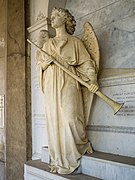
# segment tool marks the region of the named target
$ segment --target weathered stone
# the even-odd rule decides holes
[[[6,179],[9,180],[16,179],[20,180],[23,179],[23,165],[26,160],[26,107],[25,76],[25,32],[24,9],[24,1],[18,1],[14,0],[12,1],[8,1],[7,8],[7,33],[8,31],[7,38],[7,93],[7,97],[6,118],[7,116],[6,125]]]

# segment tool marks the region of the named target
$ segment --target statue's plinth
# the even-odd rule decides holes
[[[49,161],[49,157],[47,148],[43,147],[42,152],[42,158],[43,159],[39,160],[30,161],[25,164],[25,180],[34,180],[36,177],[36,180],[41,180],[39,179],[48,180],[48,179],[55,180],[73,179],[78,180],[80,179],[89,180],[103,179],[112,180],[116,179],[121,180],[126,179],[134,180],[135,174],[135,158],[128,157],[115,155],[99,152],[94,152],[93,154],[89,155],[84,155],[81,160],[81,165],[79,171],[81,171],[80,174],[65,175],[61,175],[55,174],[49,172],[48,163],[46,160]]]
[[[55,174],[49,172],[48,164],[46,163],[41,162],[41,160],[31,160],[33,161],[28,161],[25,165],[25,172],[24,179],[27,180],[42,180],[40,179],[45,180],[98,180],[100,179],[96,178],[82,174],[63,175]]]

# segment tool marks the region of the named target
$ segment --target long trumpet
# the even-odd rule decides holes
[[[28,39],[27,40],[31,45],[35,46],[38,50],[39,51],[46,55],[50,56],[53,60],[54,65],[55,64],[65,72],[79,82],[79,83],[88,88],[89,92],[90,90],[90,85],[84,81],[76,75],[62,65],[56,60],[55,60],[53,56],[50,55],[46,52],[40,48],[34,43]],[[108,104],[113,110],[114,111],[114,115],[121,109],[124,104],[125,103],[121,103],[121,104],[117,102],[116,102],[107,96],[102,93],[102,92],[98,90],[94,93],[98,96]]]

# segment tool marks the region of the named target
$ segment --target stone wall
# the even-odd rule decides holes
[[[3,180],[4,180],[5,162],[5,103],[6,85],[6,1],[4,1],[0,0],[0,179]]]
[[[91,23],[95,30],[99,40],[99,43],[101,51],[101,67],[104,68],[135,68],[135,62],[133,61],[135,53],[135,40],[134,42],[135,34],[135,1],[133,0],[107,0],[103,1],[97,0],[84,0],[86,1],[80,0],[67,0],[66,8],[67,8],[72,12],[75,17],[77,21],[77,23],[75,35],[81,36],[83,32],[83,26],[84,22],[88,21],[91,22]]]
[[[30,115],[31,111],[27,107],[27,118],[26,116],[26,106],[28,107],[29,99],[26,104],[26,95],[28,96],[28,90],[26,94],[26,89],[30,89],[28,85],[26,87],[26,80],[29,83],[26,79],[26,73],[25,58],[25,7],[24,0],[18,1],[15,0],[11,1],[4,0],[0,0],[0,180],[12,180],[14,179],[19,180],[23,180],[23,166],[28,156],[28,159],[31,155],[30,151],[27,155],[27,147],[30,143],[30,139],[26,144],[26,118],[28,119]]]
[[[123,155],[128,156],[135,157],[135,147],[134,143],[135,139],[135,104],[135,63],[134,59],[135,55],[135,0],[106,0],[102,1],[98,0],[67,0],[66,6],[76,18],[77,23],[75,35],[81,38],[83,34],[83,25],[87,20],[91,23],[97,35],[100,47],[101,57],[100,61],[99,82],[101,91],[118,102],[125,102],[125,104],[121,111],[116,115],[114,116],[112,110],[102,101],[99,98],[95,97],[93,103],[93,107],[91,113],[89,125],[87,129],[89,137],[92,143],[94,150],[99,151]]]
[[[0,92],[1,96],[3,94],[5,94],[5,83],[6,79],[5,74],[6,62],[5,58],[6,54],[6,50],[5,46],[6,40],[6,21],[5,23],[6,17],[6,1],[2,1],[2,0],[0,2]]]
[[[6,96],[6,180],[12,180],[14,179],[19,180],[23,180],[23,166],[26,161],[26,95],[25,64],[25,25],[24,0],[16,1],[18,0],[13,0],[11,1],[7,1],[7,58],[7,82],[6,89],[7,87]]]

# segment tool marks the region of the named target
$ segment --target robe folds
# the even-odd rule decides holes
[[[52,62],[49,66],[45,65],[43,69],[41,63],[37,65],[39,68],[40,83],[44,94],[46,107],[45,105],[46,118],[47,122],[48,140],[48,144],[49,152],[51,159],[50,167],[53,172],[57,172],[60,174],[69,174],[73,172],[80,164],[80,160],[81,156],[88,152],[92,153],[92,148],[86,134],[86,124],[84,116],[83,99],[81,85],[75,80],[54,64]],[[81,40],[77,38],[70,35],[68,35],[61,38],[54,37],[49,39],[43,46],[43,50],[54,57],[55,59],[72,72],[81,77],[85,81],[89,81],[91,76],[95,76],[95,67],[94,63],[89,54],[85,48]],[[47,58],[46,55],[42,55],[42,58],[45,64]]]

